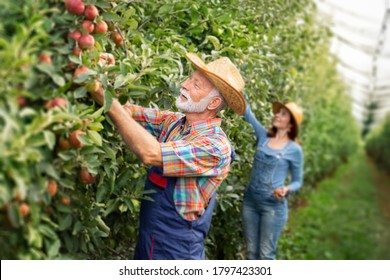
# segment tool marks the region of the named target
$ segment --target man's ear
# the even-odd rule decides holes
[[[219,97],[214,97],[211,102],[210,101],[207,107],[207,109],[212,110],[214,110],[218,108],[222,103],[222,99]]]

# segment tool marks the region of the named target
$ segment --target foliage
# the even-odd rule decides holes
[[[386,171],[390,170],[390,115],[389,113],[385,119],[384,119],[383,123],[379,125],[368,134],[365,145],[366,151],[369,156],[375,160],[379,167]]]
[[[358,259],[369,260],[386,259],[390,257],[388,249],[390,238],[387,230],[388,226],[384,211],[378,207],[377,199],[381,195],[378,190],[374,188],[377,179],[383,175],[370,165],[361,148],[358,154],[354,155],[350,162],[341,165],[333,177],[322,181],[315,190],[303,196],[307,203],[306,207],[298,208],[293,211],[286,229],[279,242],[278,251],[279,259],[289,259],[354,260]],[[389,184],[388,180],[383,182],[384,186]]]
[[[68,33],[79,28],[84,17],[67,13],[63,0],[13,0],[0,3],[0,130],[0,223],[1,259],[54,259],[58,258],[119,259],[131,258],[138,229],[138,215],[140,200],[148,196],[143,190],[146,168],[125,147],[106,113],[113,98],[118,98],[122,104],[128,101],[144,106],[175,110],[173,106],[180,83],[192,69],[183,56],[187,52],[196,52],[207,62],[226,55],[238,66],[246,81],[245,93],[260,121],[267,125],[271,117],[270,103],[274,100],[297,100],[305,108],[305,124],[301,131],[305,156],[305,179],[308,187],[333,171],[338,164],[352,153],[356,143],[356,128],[350,126],[351,120],[348,106],[344,105],[343,89],[336,77],[333,64],[327,62],[327,30],[315,23],[315,7],[310,0],[288,1],[217,0],[111,1],[84,1],[98,7],[101,19],[107,21],[110,31],[102,34],[94,33],[95,47],[75,54],[76,42],[68,37]],[[238,154],[230,175],[220,188],[212,226],[206,245],[208,259],[243,259],[245,248],[242,235],[240,210],[243,191],[247,182],[255,147],[251,127],[228,109],[220,114],[224,119],[223,127]],[[87,92],[87,84],[96,79],[101,81],[106,95],[106,105],[101,108],[90,99]],[[85,132],[77,138],[84,144],[80,148],[64,146],[76,129]],[[101,53],[112,53],[116,62],[111,65],[98,64]],[[110,37],[115,30],[124,37],[124,44],[119,47]],[[86,183],[80,176],[81,170],[87,170],[94,178],[94,183]],[[48,193],[49,180],[57,181],[58,190],[53,196]],[[90,69],[77,77],[75,72],[82,64]],[[55,98],[62,98],[67,106],[52,106]],[[20,209],[26,203],[30,211],[25,216]],[[41,59],[42,54],[49,55],[51,63]],[[341,129],[346,132],[331,137]]]

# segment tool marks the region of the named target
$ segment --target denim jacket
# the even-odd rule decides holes
[[[288,174],[291,173],[291,179],[287,186],[288,186],[291,192],[297,191],[302,186],[303,180],[303,154],[301,146],[295,142],[290,140],[282,149],[273,149],[268,146],[268,143],[270,139],[267,135],[267,131],[264,126],[260,124],[247,104],[246,110],[244,115],[244,119],[251,124],[255,131],[256,141],[257,146],[250,179],[249,186],[256,191],[263,192],[271,194],[275,188],[281,187],[285,185]]]

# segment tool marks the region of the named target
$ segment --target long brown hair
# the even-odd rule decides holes
[[[297,133],[298,129],[296,129],[297,127],[297,125],[293,117],[289,111],[290,117],[290,124],[292,125],[292,129],[288,132],[288,136],[290,140],[295,141],[299,143],[300,143],[297,139]],[[274,126],[273,126],[268,130],[267,135],[269,137],[274,137],[276,136],[277,128]]]

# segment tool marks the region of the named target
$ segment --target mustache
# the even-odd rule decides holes
[[[189,99],[189,93],[186,89],[182,88],[180,90],[180,94],[184,96],[185,98]]]

